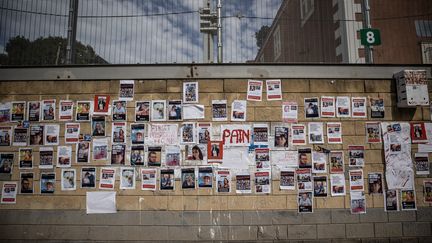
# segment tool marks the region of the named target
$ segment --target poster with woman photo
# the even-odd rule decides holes
[[[44,134],[44,144],[47,145],[59,145],[59,139],[60,125],[56,124],[47,124],[45,125]]]
[[[30,131],[30,140],[29,145],[33,146],[37,146],[44,145],[43,141],[44,133],[44,125],[36,124],[32,124],[29,129]]]
[[[217,193],[227,193],[231,192],[231,173],[229,169],[224,169],[220,168],[220,169],[216,171],[216,177]]]
[[[140,144],[144,144],[145,126],[145,124],[139,123],[133,123],[130,125],[131,133],[131,143],[134,145]]]
[[[39,169],[51,169],[53,168],[54,160],[54,152],[53,147],[40,147],[39,152],[39,161],[40,161],[39,165]]]
[[[289,144],[289,127],[285,126],[278,126],[274,127],[274,148],[279,149],[288,148]]]
[[[198,187],[201,188],[212,188],[213,182],[213,168],[211,167],[199,167],[198,170]]]
[[[77,103],[75,121],[90,121],[90,115],[92,112],[92,101],[77,101]]]
[[[298,208],[298,213],[313,213],[313,196],[312,192],[299,192],[297,196]]]
[[[116,144],[112,144],[111,155],[111,165],[125,165],[125,160],[126,154],[125,156],[126,150],[126,144],[118,143]]]
[[[223,157],[223,141],[209,141],[207,145],[207,159],[209,163],[222,163]]]
[[[33,169],[33,149],[31,148],[19,148],[19,169]]]
[[[342,151],[332,151],[329,153],[330,167],[330,173],[344,173],[344,152]]]
[[[351,117],[351,112],[350,97],[340,96],[339,95],[336,99],[336,103],[337,117],[342,118]]]
[[[72,147],[70,146],[58,146],[57,149],[57,167],[65,168],[67,167],[71,167],[72,159]]]
[[[266,80],[266,84],[267,98],[268,101],[277,100],[281,100],[282,98],[282,93],[281,80],[279,79],[275,80]]]
[[[368,182],[369,194],[377,194],[382,195],[383,193],[383,174],[378,172],[371,172],[373,173],[368,173]]]
[[[203,144],[207,144],[211,139],[212,124],[210,123],[197,123],[198,143]]]
[[[41,194],[53,194],[55,191],[56,177],[56,173],[54,172],[42,172],[40,176],[40,190]]]
[[[157,174],[157,169],[145,169],[141,168],[140,172],[141,178],[141,190],[147,190],[154,191],[156,190]]]
[[[135,121],[138,122],[146,122],[150,121],[150,101],[136,101],[135,106]]]
[[[64,191],[69,191],[76,190],[76,170],[74,169],[62,169],[61,174],[61,190]]]
[[[90,163],[90,141],[81,141],[77,143],[76,148],[76,157],[77,163]]]
[[[432,181],[430,180],[425,180],[423,181],[424,193],[424,202],[427,203],[432,203]]]
[[[11,146],[12,136],[12,127],[8,126],[3,126],[1,127],[0,128],[0,146]]]
[[[144,164],[145,159],[144,158],[145,153],[144,146],[142,145],[138,145],[136,146],[131,146],[130,163],[133,166],[143,166]]]
[[[127,105],[126,101],[116,100],[113,101],[112,110],[112,120],[115,121],[126,121],[127,119]]]
[[[106,133],[106,129],[105,116],[93,116],[92,119],[92,136],[95,137],[105,137]]]
[[[32,172],[20,172],[20,193],[23,194],[33,194],[34,190],[34,173]]]
[[[195,168],[182,168],[181,171],[181,179],[182,189],[195,189],[196,187],[196,181]]]
[[[312,97],[314,98],[305,98],[304,101],[305,117],[308,118],[319,118],[319,99],[316,97]]]
[[[60,100],[59,105],[60,106],[59,111],[59,121],[72,121],[73,117],[73,114],[74,102],[70,100]]]
[[[168,119],[170,121],[179,121],[183,119],[182,116],[182,101],[180,100],[170,100],[169,102],[168,100],[168,105],[167,109]]]
[[[126,122],[113,122],[112,125],[112,142],[115,143],[125,143],[126,139]]]
[[[182,123],[182,126],[180,127],[181,143],[184,144],[195,144],[196,142],[195,123],[191,122],[187,122],[189,123]]]
[[[183,103],[198,103],[199,101],[198,82],[184,82],[183,85]]]
[[[207,144],[198,144],[194,145],[191,145],[187,146],[187,160],[193,161],[197,163],[194,164],[198,164],[198,165],[206,162],[207,160]]]
[[[400,190],[401,196],[401,205],[402,211],[415,210],[417,210],[416,199],[416,194],[414,189],[402,189]]]
[[[96,168],[94,167],[82,167],[81,170],[81,188],[96,188]]]
[[[174,190],[175,188],[175,180],[174,169],[170,169],[164,168],[166,169],[160,169],[160,190]]]
[[[120,189],[135,189],[136,184],[135,173],[135,169],[130,167],[121,167],[120,170]]]
[[[212,120],[215,121],[227,121],[227,100],[212,100]]]
[[[180,146],[166,146],[165,149],[165,162],[166,166],[180,166],[181,158],[181,153]]]
[[[11,104],[10,102],[6,102],[4,103],[0,103],[0,123],[9,122],[11,121]]]
[[[38,122],[40,121],[41,111],[40,112],[41,106],[40,101],[29,101],[27,105],[27,117],[28,121],[33,122]]]
[[[151,103],[151,121],[165,121],[166,119],[166,100],[152,100]]]
[[[94,97],[94,101],[93,114],[96,115],[109,115],[109,111],[110,97],[109,95],[95,95]]]
[[[56,116],[56,100],[54,99],[50,99],[52,100],[43,100],[42,103],[42,121],[54,121]]]
[[[345,176],[342,172],[342,174],[330,174],[330,179],[331,195],[332,197],[337,196],[345,196],[346,194],[346,187],[345,180]]]
[[[11,102],[11,120],[12,122],[17,121],[24,121],[25,119],[26,106],[26,102],[24,101],[15,101]]]
[[[247,103],[247,101],[245,100],[235,100],[232,102],[231,109],[231,121],[246,121]]]

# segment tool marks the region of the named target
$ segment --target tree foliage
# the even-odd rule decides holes
[[[0,54],[0,64],[5,65],[61,65],[66,63],[66,53],[67,39],[60,37],[53,37],[39,38],[33,41],[30,40],[22,36],[17,36],[9,40],[5,47],[6,54]],[[75,60],[74,64],[108,64],[104,59],[97,55],[92,47],[88,45],[86,46],[77,41],[75,45]]]
[[[259,49],[261,49],[263,45],[268,33],[269,33],[270,29],[270,27],[266,25],[263,25],[258,32],[255,32],[256,41],[256,45],[257,45]]]

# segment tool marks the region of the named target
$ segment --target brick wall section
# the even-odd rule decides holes
[[[70,192],[61,192],[59,186],[54,195],[18,195],[16,205],[0,205],[1,230],[0,239],[9,240],[47,239],[56,240],[154,240],[244,240],[248,241],[307,240],[339,239],[335,242],[357,239],[402,240],[418,240],[431,235],[432,208],[423,202],[423,178],[416,177],[416,187],[418,212],[385,213],[383,209],[383,197],[379,195],[366,195],[367,205],[367,215],[350,215],[349,210],[349,194],[345,197],[314,198],[314,214],[297,214],[296,191],[281,191],[277,179],[272,182],[272,193],[268,195],[256,195],[216,194],[214,190],[204,189],[189,191],[181,190],[180,181],[176,181],[176,190],[171,192],[131,190],[117,190],[117,205],[119,212],[114,215],[84,215],[86,190],[80,189]],[[353,144],[365,145],[367,150],[364,171],[366,185],[368,172],[384,172],[382,144],[365,144],[364,123],[371,119],[329,118],[304,120],[303,99],[307,97],[319,97],[325,95],[383,97],[385,102],[386,119],[372,119],[376,121],[430,121],[430,113],[427,107],[401,110],[397,108],[394,82],[390,80],[337,80],[332,84],[331,80],[321,79],[283,79],[283,101],[297,101],[299,105],[299,122],[320,121],[327,122],[342,121],[344,144],[323,146],[335,150],[344,149],[347,163],[347,146]],[[112,100],[117,99],[119,82],[115,80],[96,81],[46,81],[0,82],[0,102],[19,100],[25,101],[51,99],[92,100],[95,94],[110,94]],[[247,79],[213,79],[209,80],[199,80],[200,104],[206,105],[206,122],[211,120],[210,102],[215,99],[227,99],[229,107],[233,99],[246,99]],[[171,99],[181,99],[182,80],[136,80],[134,100]],[[281,122],[281,101],[266,101],[264,92],[263,102],[248,102],[247,122]],[[128,124],[134,121],[134,102],[128,102]],[[11,180],[18,181],[20,175],[16,160]],[[34,169],[36,181],[35,192],[39,192],[39,169]],[[81,123],[81,132],[90,133],[90,123]],[[0,147],[0,151],[18,151],[18,147]],[[60,146],[64,143],[64,124],[60,132]],[[38,165],[38,147],[34,147],[35,153],[35,164]],[[111,119],[107,118],[107,131],[111,131]],[[80,174],[80,165],[73,163],[73,168]],[[90,163],[91,166],[102,167],[105,163]],[[56,168],[57,179],[60,180],[60,169]],[[418,148],[414,144],[413,153]]]

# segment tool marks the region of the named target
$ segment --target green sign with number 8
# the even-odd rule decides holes
[[[379,45],[381,44],[380,31],[377,29],[362,29],[360,30],[361,44],[367,46],[372,46]]]

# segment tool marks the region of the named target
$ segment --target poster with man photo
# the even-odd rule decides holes
[[[180,126],[181,142],[183,144],[195,144],[196,142],[196,134],[195,123],[189,122],[191,123],[183,123],[181,127]]]
[[[0,146],[11,146],[12,136],[12,127],[8,126],[3,126],[5,127],[0,127]]]
[[[144,151],[144,147],[143,145],[139,145],[137,146],[131,146],[130,164],[133,166],[143,166],[145,161],[144,156],[145,152]]]
[[[366,200],[365,195],[363,191],[357,191],[353,192],[354,191],[350,192],[350,206],[351,214],[365,214],[366,212]]]
[[[253,139],[254,145],[268,145],[269,143],[269,128],[268,124],[254,124],[253,127]]]
[[[150,101],[136,101],[135,106],[135,121],[138,122],[145,122],[150,121]]]
[[[382,195],[383,193],[383,174],[378,172],[374,172],[372,173],[368,173],[368,182],[369,194],[375,194]]]
[[[414,189],[402,189],[400,190],[401,194],[401,205],[402,211],[413,210],[417,210],[416,199],[416,194]]]
[[[312,168],[312,167],[311,148],[298,148],[298,167],[301,168]]]
[[[59,105],[60,103],[59,114],[59,121],[72,121],[73,117],[73,114],[74,102],[70,100],[60,100]]]
[[[198,103],[199,101],[198,82],[184,82],[183,85],[183,103]]]
[[[231,192],[231,174],[230,170],[220,168],[222,169],[217,170],[216,174],[216,178],[217,192],[220,193],[227,193]]]
[[[168,111],[167,109],[168,119],[170,121],[178,121],[182,120],[182,101],[180,100],[172,100],[168,101]]]
[[[252,193],[251,186],[251,177],[249,173],[245,172],[241,173],[237,173],[236,176],[236,192],[237,194],[241,194]]]
[[[94,161],[108,160],[108,147],[109,139],[107,138],[96,138],[98,139],[93,139],[92,145],[93,147],[92,152],[93,150],[92,156]]]
[[[294,168],[290,168],[288,169],[284,169],[280,171],[280,189],[283,190],[295,190],[295,170]]]
[[[47,124],[45,125],[44,134],[44,145],[59,145],[59,140],[60,125],[56,124]]]
[[[105,126],[106,128],[105,120],[105,116],[93,116],[92,119],[92,136],[95,137],[104,137],[106,133],[105,130],[106,132]]]
[[[314,187],[313,189],[314,193],[314,197],[327,197],[328,193],[328,187],[327,176],[314,176],[313,179]]]
[[[12,171],[14,163],[14,159],[15,155],[14,153],[0,153],[0,174],[12,174]]]
[[[199,167],[198,170],[198,187],[201,188],[212,188],[213,182],[213,168],[211,167]]]
[[[85,167],[81,168],[81,188],[96,188],[96,168],[94,167]]]
[[[352,117],[351,116],[351,112],[350,97],[340,96],[339,95],[336,99],[336,103],[337,117],[342,118]]]
[[[151,120],[154,121],[165,121],[166,119],[166,100],[152,100],[151,103]]]
[[[387,189],[386,191],[385,189],[384,200],[384,210],[387,212],[395,211],[399,211],[399,197],[398,190],[394,189]]]
[[[39,152],[39,161],[40,161],[39,165],[39,169],[51,169],[53,168],[54,158],[54,154],[53,147],[40,147]]]
[[[263,83],[263,81],[255,80],[248,80],[247,101],[262,101]]]
[[[181,158],[181,151],[180,146],[166,146],[165,149],[165,165],[168,166],[180,166]]]
[[[175,180],[174,169],[160,169],[160,190],[174,190],[175,188]]]
[[[34,146],[44,145],[43,142],[44,129],[44,125],[34,124],[32,125],[30,125],[30,140],[29,145]]]
[[[364,167],[364,156],[365,146],[359,145],[349,145],[348,147],[349,153],[348,151],[349,161],[349,166],[352,167]]]
[[[127,119],[127,105],[126,101],[116,100],[113,101],[112,110],[112,120],[115,121],[126,121]]]
[[[27,145],[29,138],[28,128],[18,127],[20,126],[15,126],[13,130],[13,141],[12,145],[15,146],[27,146]]]
[[[40,120],[40,116],[41,110],[40,112],[41,106],[40,101],[29,101],[27,105],[27,117],[28,121],[33,122],[39,122]]]
[[[0,103],[0,123],[8,122],[11,121],[11,104],[10,102],[6,102],[4,103]]]
[[[52,194],[55,192],[56,176],[55,172],[42,172],[40,176],[40,190],[41,194]]]
[[[93,114],[98,115],[109,115],[109,111],[110,97],[109,95],[95,95],[94,100]]]
[[[313,213],[313,196],[312,192],[299,192],[297,198],[298,198],[297,203],[298,201],[298,212],[301,213]]]
[[[33,149],[31,148],[19,148],[19,169],[33,169]]]
[[[145,125],[146,124],[138,123],[133,123],[130,125],[131,131],[131,142],[133,145],[140,144],[144,144]]]
[[[282,100],[282,93],[281,80],[279,79],[275,80],[266,80],[266,84],[267,98],[268,101],[277,100]]]
[[[414,156],[414,162],[416,171],[416,175],[429,175],[430,172],[429,155],[428,153],[415,153]]]
[[[92,112],[92,101],[77,101],[77,103],[75,121],[90,121],[90,115]]]
[[[297,102],[289,101],[287,102],[283,102],[282,105],[282,118],[283,122],[292,123],[296,123],[298,120],[298,106]]]
[[[274,129],[274,148],[288,148],[289,144],[289,127],[281,126],[276,126]]]
[[[410,124],[411,129],[411,140],[413,144],[416,143],[427,143],[428,141],[426,130],[424,122],[415,122]]]
[[[319,99],[315,97],[311,98],[305,98],[304,101],[305,117],[308,118],[319,118]]]
[[[352,117],[355,118],[367,118],[367,98],[365,97],[353,97],[351,98],[352,110]]]
[[[160,167],[161,166],[162,154],[162,147],[158,146],[149,146],[147,149],[147,166],[156,166]]]
[[[1,196],[0,203],[3,204],[14,204],[16,203],[17,189],[17,182],[3,182],[3,185],[1,189]]]
[[[57,149],[57,167],[63,167],[63,168],[67,167],[71,167],[72,159],[72,146],[58,146]]]
[[[309,144],[324,144],[324,134],[323,123],[321,122],[309,122],[308,124],[309,140]]]
[[[17,121],[24,121],[25,119],[26,106],[26,102],[24,101],[15,101],[11,102],[11,120],[12,122]]]
[[[157,176],[157,169],[145,169],[141,168],[140,172],[141,178],[141,190],[147,190],[154,191],[156,190]]]
[[[122,144],[121,143],[117,144],[112,144],[111,155],[111,165],[125,165],[125,162],[126,144]]]
[[[383,98],[372,98],[371,96],[370,100],[371,118],[384,118],[385,116],[385,111],[384,102]]]
[[[247,103],[247,101],[245,100],[235,100],[232,102],[231,109],[231,121],[246,121]]]
[[[34,173],[32,172],[21,172],[20,175],[20,193],[23,194],[33,194],[34,190]]]
[[[367,122],[365,123],[366,133],[366,142],[369,143],[381,143],[381,132],[380,123],[376,122]]]
[[[329,153],[330,167],[330,173],[344,173],[344,152],[342,151],[332,151]]]
[[[196,185],[195,168],[182,168],[181,171],[181,177],[182,189],[195,189]]]
[[[50,100],[43,100],[42,103],[42,121],[54,121],[56,116],[55,117],[56,111],[56,100],[54,99]]]
[[[69,191],[76,190],[76,170],[74,169],[62,169],[61,172],[61,190],[64,191]]]
[[[113,143],[125,143],[126,139],[126,122],[113,122],[112,125],[111,130],[112,128],[112,139]]]
[[[222,163],[223,157],[223,141],[209,141],[207,147],[207,158],[209,163]]]

